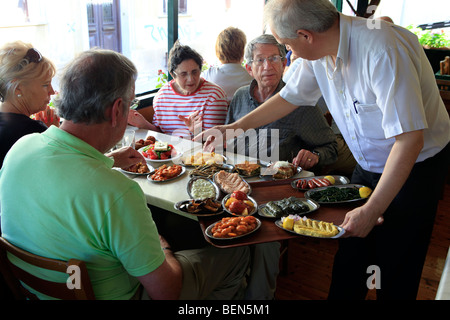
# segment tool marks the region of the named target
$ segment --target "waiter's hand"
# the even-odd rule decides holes
[[[345,229],[345,233],[342,237],[359,237],[363,238],[367,236],[374,227],[380,225],[384,222],[383,216],[370,211],[365,205],[354,209],[346,214],[344,221],[340,226]]]
[[[228,127],[227,125],[220,125],[206,130],[197,135],[193,139],[193,141],[200,142],[204,142],[203,150],[206,152],[213,152],[219,146],[223,147],[226,143],[226,139],[230,139],[225,134]]]
[[[299,166],[303,169],[307,170],[312,168],[313,167],[318,164],[319,160],[319,156],[315,154],[310,151],[303,149],[299,151],[297,156],[293,159],[293,165],[298,166]]]

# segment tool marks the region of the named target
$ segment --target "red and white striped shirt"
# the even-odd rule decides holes
[[[225,92],[218,86],[210,82],[205,80],[196,92],[190,95],[182,95],[177,93],[173,88],[173,84],[175,80],[173,80],[161,88],[155,97],[153,105],[154,111],[153,124],[159,127],[163,133],[178,136],[192,136],[183,120],[178,119],[178,114],[187,117],[195,111],[199,110],[202,117],[202,130],[206,130],[214,126],[224,124],[226,119],[228,106]]]

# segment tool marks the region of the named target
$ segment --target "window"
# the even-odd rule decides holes
[[[248,41],[249,41],[263,33],[263,13],[265,0],[248,0],[244,1],[236,0],[217,0],[213,1],[207,0],[199,0],[189,2],[189,16],[179,16],[179,22],[178,34],[180,42],[190,46],[201,54],[208,66],[217,65],[219,62],[215,52],[215,45],[216,39],[220,32],[224,29],[231,26],[239,28],[245,33]]]
[[[188,13],[187,6],[187,4],[188,0],[178,0],[178,14],[180,15],[184,15]],[[167,9],[168,4],[168,0],[162,0],[163,2],[163,14],[166,15],[167,15],[168,11],[168,7]]]

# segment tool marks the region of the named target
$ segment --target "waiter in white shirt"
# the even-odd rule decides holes
[[[450,160],[450,120],[439,93],[432,69],[416,36],[405,29],[383,21],[349,17],[339,13],[329,0],[271,0],[266,5],[265,14],[266,22],[279,42],[289,46],[300,57],[307,60],[294,74],[283,90],[256,110],[232,124],[217,127],[203,133],[202,137],[207,140],[206,146],[214,144],[211,138],[214,134],[217,143],[217,130],[227,134],[239,128],[245,130],[263,125],[287,115],[298,106],[315,104],[322,94],[333,117],[358,163],[351,183],[359,183],[375,189],[366,203],[348,212],[342,225],[346,232],[346,237],[341,239],[334,263],[329,299],[365,299],[368,289],[377,289],[377,299],[415,299],[432,230],[437,206]]]

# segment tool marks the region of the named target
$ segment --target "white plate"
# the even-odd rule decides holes
[[[293,230],[291,230],[283,228],[281,220],[282,219],[275,221],[275,225],[284,230],[288,232],[290,232],[300,236],[304,236],[308,237],[324,239],[334,239],[339,238],[345,233],[345,229],[342,228],[338,226],[336,226],[339,231],[340,232],[336,235],[332,237],[317,237],[309,235],[300,234],[296,232]],[[312,218],[311,220],[313,220]]]
[[[205,233],[209,238],[217,240],[232,240],[247,236],[257,231],[261,226],[261,221],[257,218],[255,218],[256,220],[257,225],[256,225],[255,229],[245,234],[234,237],[221,238],[215,237],[212,235],[211,231],[213,227],[214,227],[216,223],[212,224],[206,228]]]
[[[182,169],[180,174],[177,176],[166,180],[160,181],[156,181],[151,178],[151,176],[157,171],[155,170],[151,172],[147,175],[147,180],[148,180],[155,183],[162,183],[170,181],[177,179],[183,175],[186,171],[186,168],[181,166]]]
[[[172,157],[168,159],[150,159],[144,156],[142,152],[145,147],[142,148],[138,150],[143,156],[146,161],[152,163],[165,163],[173,161],[181,158],[183,154],[183,152],[178,150],[176,147],[174,147],[177,153],[175,157]]]

